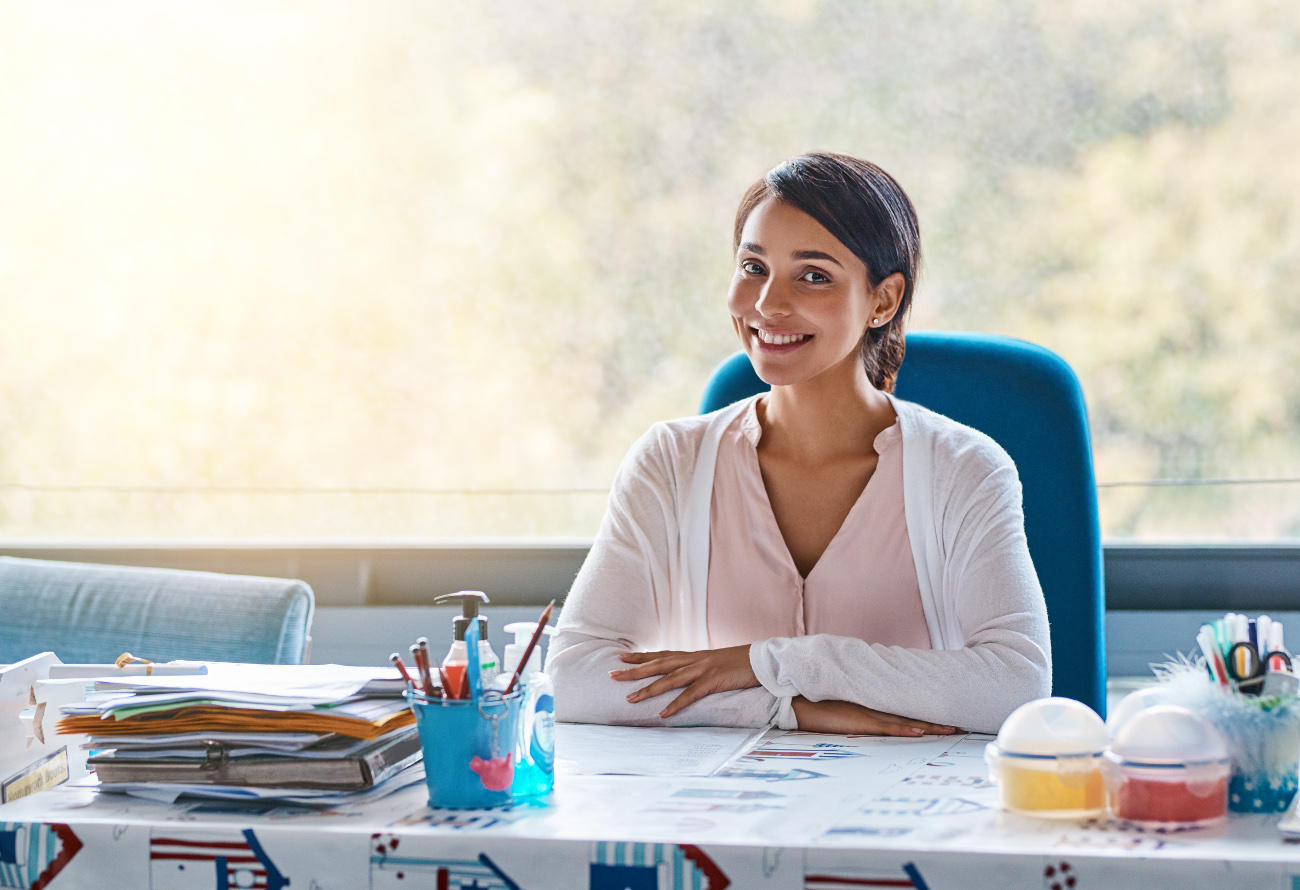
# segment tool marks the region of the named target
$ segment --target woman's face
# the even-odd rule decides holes
[[[855,371],[860,362],[858,347],[877,306],[864,263],[810,215],[771,197],[755,207],[744,223],[735,271],[728,294],[728,306],[737,333],[759,377],[771,385],[789,385],[811,379],[831,369]]]

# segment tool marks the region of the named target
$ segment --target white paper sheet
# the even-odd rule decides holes
[[[188,676],[143,676],[97,681],[98,688],[147,689],[174,691],[216,691],[257,695],[271,695],[303,701],[330,701],[344,699],[365,691],[371,693],[400,695],[403,684],[394,667],[364,667],[333,665],[254,665],[217,662],[207,662],[208,674]]]
[[[87,749],[147,749],[187,744],[201,745],[205,741],[240,743],[246,743],[250,734],[239,732],[196,732],[192,733],[147,735],[115,735],[91,736],[80,747]],[[258,733],[256,739],[259,745],[269,750],[293,752],[318,743],[322,738],[321,733]]]
[[[557,775],[634,775],[660,777],[710,776],[750,748],[767,729],[704,727],[666,728],[630,727],[561,723],[556,725]],[[628,751],[636,751],[636,757],[629,758]]]

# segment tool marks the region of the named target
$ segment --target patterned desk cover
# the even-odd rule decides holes
[[[1275,816],[1235,816],[1221,829],[1160,833],[1104,821],[1051,822],[1000,813],[982,761],[987,736],[905,739],[771,732],[723,771],[706,779],[563,775],[550,803],[492,811],[429,810],[422,784],[365,804],[319,812],[274,807],[257,814],[212,803],[166,804],[63,787],[0,806],[0,888],[173,890],[255,888],[262,890],[398,890],[581,890],[857,890],[861,888],[1045,888],[1051,890],[1188,887],[1300,890],[1300,847],[1282,840]]]

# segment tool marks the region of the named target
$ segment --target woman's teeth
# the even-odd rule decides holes
[[[758,329],[754,329],[757,337],[763,342],[772,345],[785,345],[801,341],[811,336],[807,334],[783,334],[771,333]]]

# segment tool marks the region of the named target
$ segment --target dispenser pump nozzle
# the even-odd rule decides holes
[[[515,622],[505,625],[504,630],[514,635],[514,642],[506,646],[503,668],[507,671],[513,671],[518,665],[529,642],[537,627],[537,622],[526,622]],[[529,664],[524,666],[522,673],[526,675],[542,669],[542,658],[541,647],[539,644],[529,657]],[[554,634],[554,628],[547,624],[543,629],[543,635],[548,636]]]
[[[481,637],[486,639],[487,625],[486,617],[479,616],[479,603],[487,604],[490,600],[484,592],[466,590],[437,596],[433,599],[436,604],[457,600],[461,603],[462,615],[453,619],[454,640],[464,640],[470,620],[478,619]]]

